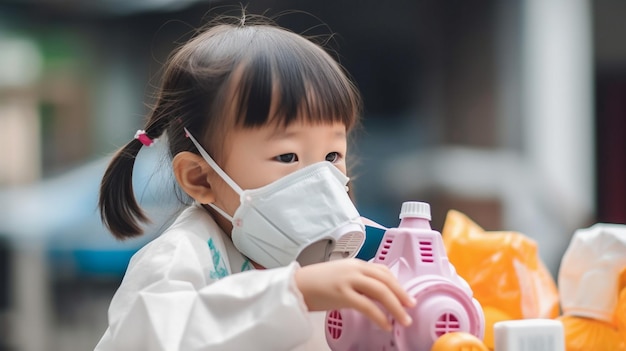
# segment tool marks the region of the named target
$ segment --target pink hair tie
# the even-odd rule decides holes
[[[148,146],[149,147],[153,145],[156,141],[157,140],[151,138],[146,134],[145,130],[138,130],[135,134],[134,138],[140,141],[144,146]]]

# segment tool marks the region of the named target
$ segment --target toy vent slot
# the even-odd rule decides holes
[[[441,336],[448,333],[460,331],[460,323],[458,317],[451,313],[443,313],[435,323],[435,333],[437,337]]]
[[[383,243],[382,247],[378,256],[378,259],[382,261],[384,261],[386,257],[393,242],[393,238],[387,238]]]
[[[419,240],[419,249],[421,260],[422,262],[427,263],[433,263],[434,261],[433,250],[433,246],[432,241],[425,240],[421,240],[420,242]]]
[[[332,310],[328,315],[327,322],[327,326],[330,337],[335,340],[340,338],[342,334],[343,324],[341,313],[336,310]]]

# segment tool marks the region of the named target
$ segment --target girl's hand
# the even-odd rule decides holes
[[[352,308],[358,310],[382,328],[389,331],[392,329],[392,325],[376,302],[380,304],[398,321],[407,327],[412,321],[404,307],[414,307],[415,301],[406,292],[398,282],[396,278],[386,266],[357,259],[342,259],[302,267],[296,271],[295,278],[296,284],[301,292],[309,311],[323,311],[344,308]]]

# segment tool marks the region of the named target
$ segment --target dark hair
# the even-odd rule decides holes
[[[171,157],[183,151],[197,152],[191,141],[185,137],[184,126],[204,144],[206,151],[220,162],[220,150],[227,128],[253,128],[275,121],[285,126],[301,116],[314,123],[341,122],[350,130],[357,122],[360,115],[361,103],[359,93],[342,68],[323,48],[299,35],[272,24],[267,18],[244,15],[244,17],[224,17],[198,33],[171,55],[166,64],[156,102],[144,128],[147,136],[154,139],[166,133]],[[135,199],[132,183],[132,173],[135,159],[143,144],[134,138],[115,154],[103,176],[100,188],[99,206],[102,221],[118,239],[140,235],[142,230],[138,223],[149,221]]]

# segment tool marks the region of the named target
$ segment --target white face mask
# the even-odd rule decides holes
[[[283,267],[296,260],[302,265],[322,262],[337,258],[355,257],[365,240],[365,231],[358,212],[348,195],[346,185],[349,179],[330,162],[324,161],[305,167],[260,188],[243,190],[220,168],[189,132],[184,129],[205,160],[226,183],[240,195],[240,204],[232,217],[213,204],[208,204],[233,224],[232,239],[238,250],[252,260],[266,268]]]

